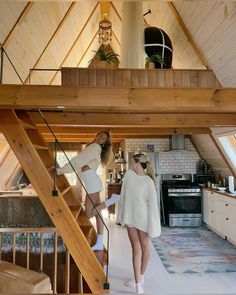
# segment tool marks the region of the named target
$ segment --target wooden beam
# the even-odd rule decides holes
[[[73,1],[71,5],[69,7],[64,16],[55,30],[51,37],[42,51],[34,65],[31,69],[35,69],[41,58],[47,49],[51,42],[59,31],[62,26],[65,22],[67,18],[71,12],[74,7],[76,3],[76,1]],[[24,84],[28,84],[30,73],[25,80],[24,83]],[[32,78],[33,73],[32,71],[31,76]]]
[[[206,68],[206,69],[210,69],[209,68],[205,59],[203,55],[196,44],[191,34],[186,26],[177,10],[172,1],[168,2],[167,3],[172,12],[175,16],[178,23],[182,29],[187,38],[191,45],[201,62]]]
[[[63,124],[66,126],[70,125],[73,126],[93,126],[106,128],[115,127],[140,127],[151,128],[155,127],[164,128],[176,128],[199,127],[203,127],[208,128],[214,126],[236,126],[236,116],[234,113],[228,114],[190,114],[186,113],[178,114],[156,114],[138,113],[134,114],[128,113],[124,114],[112,113],[92,113],[60,112],[44,112],[45,117],[49,124],[60,126]],[[37,113],[31,113],[31,116],[35,124],[44,124],[39,114]]]
[[[68,143],[72,144],[77,143],[84,144],[91,143],[94,139],[94,137],[76,137],[66,136],[62,137],[58,136],[57,139],[62,143]],[[139,135],[135,136],[125,136],[121,137],[117,136],[115,137],[111,137],[111,139],[112,143],[119,144],[126,139],[142,139],[140,138],[147,139],[167,138],[170,136],[164,135],[157,135],[159,136],[154,135],[148,136],[150,135],[143,136],[145,135]],[[48,135],[44,137],[45,142],[50,143],[54,143],[53,138]],[[72,150],[76,150],[78,149],[74,149]]]
[[[115,112],[171,112],[206,113],[231,113],[236,112],[236,88],[219,89],[203,88],[179,88],[175,89],[171,88],[155,88],[151,89],[135,88],[105,88],[58,86],[42,86],[34,85],[30,86],[24,85],[0,85],[0,108],[29,109],[57,109],[63,106],[69,110]]]
[[[62,134],[64,135],[58,134],[56,136],[59,142],[73,142],[86,143],[91,142],[94,140],[94,136],[88,135],[81,136],[79,135],[70,135]],[[111,137],[111,141],[114,142],[121,142],[126,139],[137,138],[135,139],[142,138],[148,138],[167,137],[166,135],[164,136],[150,135],[146,134],[148,135],[125,135],[121,136],[117,135],[112,135]],[[48,134],[43,134],[42,136],[46,142],[54,142],[54,138],[52,135]]]
[[[101,18],[102,19],[104,18],[109,19],[110,5],[110,1],[100,1]]]
[[[21,22],[23,22],[25,17],[26,17],[31,8],[32,8],[33,2],[29,1],[26,5],[25,7],[18,18],[16,22],[10,31],[5,39],[2,44],[2,45],[5,49],[7,47],[9,43],[13,33],[18,26],[20,26]]]
[[[107,128],[111,135],[123,136],[136,135],[140,136],[151,135],[162,135],[179,134],[177,133],[184,134],[210,134],[211,132],[209,128],[135,128],[121,128],[123,127],[117,128],[111,128]],[[73,136],[88,135],[95,136],[99,132],[105,129],[101,127],[85,127],[63,126],[51,126],[53,132],[57,135],[64,135]],[[45,126],[40,125],[36,127],[42,135],[46,135],[50,133],[49,129]]]

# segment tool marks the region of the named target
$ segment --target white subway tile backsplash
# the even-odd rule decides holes
[[[126,139],[124,142],[124,148],[125,152],[135,152],[139,150],[141,152],[147,152],[147,144],[154,144],[154,152],[160,152],[159,156],[160,171],[157,172],[161,174],[170,173],[196,173],[196,164],[199,159],[199,156],[191,142],[189,138],[185,138],[185,145],[186,151],[169,151],[169,138],[159,138],[157,139]]]

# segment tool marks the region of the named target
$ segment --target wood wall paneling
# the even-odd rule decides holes
[[[88,68],[88,61],[92,59],[94,54],[90,48],[97,50],[98,43],[96,44],[95,40],[95,36],[97,36],[97,32],[96,19],[99,19],[100,12],[98,2],[94,8],[93,8],[91,12],[87,17],[86,21],[81,29],[78,33],[76,38],[71,46],[69,50],[61,62],[59,67],[78,67],[85,58],[87,62],[84,62],[84,66]],[[49,84],[60,84],[62,83],[56,83],[55,80],[59,81],[58,77],[59,75],[58,73],[54,75]],[[92,33],[92,39],[88,38]]]
[[[216,2],[208,1],[197,1],[196,5],[193,2],[186,1],[184,2],[176,1],[175,4],[184,22],[191,32],[193,37],[208,63],[209,66],[213,69],[222,85],[226,87],[235,87],[236,83],[235,79],[236,73],[234,60],[235,54],[234,49],[236,45],[235,30],[236,25],[235,12],[235,4],[230,1],[225,2],[215,1]],[[195,5],[195,10],[191,9]]]
[[[84,86],[93,86],[102,87],[106,86],[129,87],[129,86],[136,87],[150,87],[151,84],[153,88],[162,87],[170,88],[175,87],[181,88],[182,87],[198,88],[205,87],[211,88],[220,87],[220,85],[217,79],[212,71],[196,70],[170,70],[126,69],[106,69],[102,70],[96,69],[72,68],[70,72],[64,68],[62,68],[62,85]],[[94,79],[92,85],[90,85],[88,79],[82,80],[75,78],[78,76],[96,75],[96,86]],[[69,74],[71,81],[69,81],[69,77],[64,77]],[[92,73],[94,72],[98,72],[97,75]],[[111,80],[110,76],[115,77]]]
[[[4,45],[7,45],[5,44],[4,44],[8,38],[9,33],[10,33],[16,24],[20,16],[27,4],[27,2],[22,2],[4,1],[0,1],[0,28],[1,26],[0,35],[0,43]],[[6,15],[7,17],[7,22],[6,19]]]
[[[31,9],[29,11],[21,25],[16,28],[12,34],[11,41],[8,45],[7,48],[8,55],[10,56],[13,63],[19,72],[22,79],[26,78],[29,72],[29,70],[35,63],[35,62],[40,55],[58,25],[63,17],[70,4],[69,2],[35,2]],[[7,78],[6,76],[6,81],[11,81]],[[42,24],[39,26],[38,24]]]
[[[65,59],[71,51],[74,42],[82,42],[78,37],[84,29],[88,23],[88,19],[90,19],[90,14],[96,6],[96,3],[91,1],[85,2],[77,2],[72,4],[73,6],[68,13],[64,22],[59,29],[53,39],[50,43],[46,51],[40,60],[37,66],[39,68],[46,68],[50,67],[56,68],[60,68]],[[44,78],[44,84],[49,84],[53,77],[55,73],[45,73]],[[76,59],[78,59],[80,52],[77,52],[72,58],[74,61],[73,67],[75,64]],[[38,80],[35,78],[32,78],[33,82],[38,85]]]

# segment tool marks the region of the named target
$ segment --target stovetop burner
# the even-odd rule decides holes
[[[190,182],[192,181],[192,174],[188,173],[189,174],[185,173],[181,173],[177,174],[162,174],[162,181],[168,181],[183,182],[183,181]]]
[[[192,175],[190,174],[163,174],[162,177],[162,185],[164,185],[173,188],[198,188],[199,186],[196,182],[192,182]]]

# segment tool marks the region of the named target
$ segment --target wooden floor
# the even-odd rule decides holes
[[[225,273],[194,275],[182,275],[174,276],[169,274],[165,269],[151,243],[150,242],[151,253],[150,262],[145,277],[145,294],[165,295],[166,294],[187,294],[191,295],[200,294],[236,294],[236,273]],[[115,224],[115,218],[111,217],[110,219],[105,217],[110,229],[110,255],[109,278],[110,286],[112,294],[134,294],[134,289],[125,286],[124,282],[128,279],[133,277],[131,259],[131,251],[130,246],[125,228],[123,228]]]

